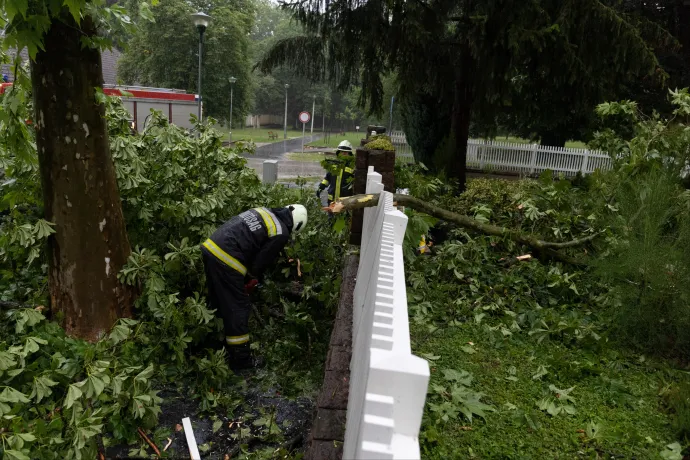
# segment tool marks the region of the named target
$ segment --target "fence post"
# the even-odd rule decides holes
[[[583,155],[583,159],[582,164],[580,170],[582,174],[586,174],[587,172],[588,162],[590,153],[589,150],[585,150]]]
[[[484,162],[483,147],[486,143],[484,142],[477,144],[477,155],[479,162],[479,168],[480,170],[484,170]]]
[[[535,173],[536,165],[537,154],[539,145],[537,144],[532,144],[531,156],[530,161],[530,174],[532,175]]]

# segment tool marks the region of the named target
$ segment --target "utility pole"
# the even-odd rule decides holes
[[[203,42],[203,36],[209,24],[211,17],[202,12],[199,12],[192,15],[193,22],[199,33],[199,57],[198,80],[198,121],[202,122],[202,97],[201,93],[202,83],[202,64]]]
[[[310,133],[313,139],[314,120],[315,116],[315,104],[316,96],[314,93],[313,98],[313,104],[311,116],[311,129]]]
[[[288,95],[287,91],[289,87],[289,84],[285,83],[285,106],[284,127],[284,138],[286,141],[287,137],[287,117],[288,99]]]
[[[237,80],[235,77],[231,77],[230,76],[229,81],[231,85],[231,97],[230,112],[229,125],[230,129],[229,140],[232,141],[232,131],[233,127],[232,123],[233,117],[233,97],[234,85]]]

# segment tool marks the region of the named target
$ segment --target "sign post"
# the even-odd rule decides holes
[[[302,146],[302,154],[304,154],[304,143],[306,124],[310,121],[311,117],[310,113],[305,111],[304,111],[299,114],[299,121],[303,123],[303,127]]]

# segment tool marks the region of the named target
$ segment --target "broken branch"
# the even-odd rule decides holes
[[[525,234],[517,230],[481,222],[468,216],[455,213],[408,195],[394,194],[392,200],[402,206],[406,206],[439,219],[457,224],[458,226],[492,236],[506,237],[516,242],[532,247],[540,255],[567,263],[579,265],[583,263],[562,254],[558,250],[580,246],[597,238],[599,233],[566,242],[555,242],[545,241],[530,235]],[[367,194],[341,198],[323,210],[333,213],[337,213],[377,206],[379,199],[379,194]]]
[[[154,443],[152,442],[141,428],[137,428],[140,435],[149,445],[154,451],[159,458],[161,457],[161,453],[160,452]]]

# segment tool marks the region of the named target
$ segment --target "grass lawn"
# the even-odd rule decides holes
[[[232,136],[232,141],[237,141],[241,140],[246,141],[250,141],[256,143],[270,143],[282,141],[284,134],[283,129],[261,128],[262,129],[246,128],[241,129],[233,129]],[[298,138],[302,136],[302,132],[295,130],[288,130],[288,138]],[[270,132],[277,133],[279,137],[276,139],[270,139],[268,133]],[[224,131],[227,133],[227,128],[218,128]],[[228,135],[226,133],[226,140]]]
[[[362,132],[346,132],[344,136],[340,135],[336,133],[331,133],[329,140],[321,139],[316,141],[309,144],[308,145],[315,147],[336,148],[340,142],[344,140],[348,140],[352,144],[353,148],[359,147],[361,139],[366,138],[366,133]]]
[[[300,152],[292,152],[287,154],[287,157],[289,160],[305,162],[314,162],[319,163],[326,158],[335,158],[335,155],[327,155],[321,152],[305,151],[304,153]]]
[[[439,356],[437,360],[430,362],[431,372],[430,392],[433,384],[448,385],[442,371],[449,369],[469,372],[473,378],[470,388],[487,395],[481,400],[495,408],[495,412],[486,412],[486,421],[475,416],[473,423],[457,417],[439,425],[431,421],[428,402],[422,429],[423,458],[432,459],[467,458],[491,459],[656,458],[665,445],[674,441],[667,414],[660,411],[659,389],[663,387],[663,372],[652,362],[641,362],[640,357],[623,357],[611,351],[608,356],[595,356],[587,352],[546,341],[536,346],[536,340],[522,341],[510,338],[492,343],[481,325],[470,321],[458,327],[444,329],[431,336],[426,328],[412,327],[413,353]],[[574,388],[570,393],[576,413],[571,416],[563,412],[553,417],[536,407],[539,401],[554,394],[548,388],[552,384],[561,389]]]
[[[494,139],[494,140],[498,142],[504,142],[522,144],[528,144],[533,142],[526,139],[521,138],[512,136],[500,136]],[[579,141],[568,141],[565,145],[566,148],[587,148],[586,143]]]

